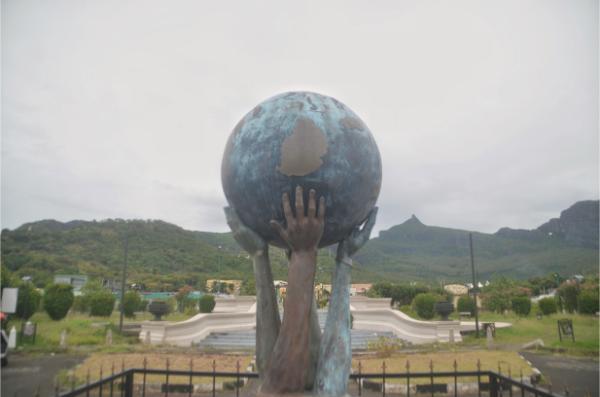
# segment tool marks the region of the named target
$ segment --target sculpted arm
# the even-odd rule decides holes
[[[369,215],[363,228],[358,227],[338,245],[336,260],[332,283],[332,293],[324,333],[322,337],[314,388],[316,395],[340,397],[346,394],[347,384],[351,366],[352,353],[351,349],[350,308],[349,304],[351,272],[351,256],[359,250],[368,240],[376,219],[377,208],[374,208]]]
[[[268,245],[263,239],[243,224],[234,209],[226,206],[225,211],[228,224],[233,232],[233,236],[243,249],[252,257],[256,288],[256,360],[259,374],[262,376],[275,344],[281,324],[272,274],[268,253]]]
[[[290,392],[300,392],[304,391],[307,372],[309,365],[310,314],[313,303],[317,248],[324,230],[325,203],[323,197],[319,201],[319,209],[317,213],[316,193],[313,189],[309,193],[308,209],[305,215],[302,187],[298,187],[296,191],[295,208],[295,217],[292,211],[288,195],[284,194],[282,199],[287,228],[272,220],[272,225],[276,229],[291,251],[290,261],[288,273],[288,283],[287,294],[284,306],[285,312],[280,332],[270,360],[268,364],[265,379],[261,387],[261,395],[278,395]]]

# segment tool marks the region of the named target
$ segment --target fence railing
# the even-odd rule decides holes
[[[362,366],[359,361],[358,370],[350,375],[350,394],[356,396],[396,395],[405,396],[448,396],[523,397],[527,396],[544,397],[561,397],[570,395],[567,389],[563,394],[557,394],[552,391],[538,387],[526,381],[522,375],[518,378],[513,378],[510,373],[504,374],[488,370],[458,371],[455,364],[454,371],[436,372],[410,372],[409,368],[404,372],[387,373],[384,361],[381,372],[373,373],[362,373]],[[240,372],[239,361],[235,372],[217,372],[213,361],[213,371],[200,371],[186,370],[135,368],[126,369],[91,382],[88,375],[86,383],[77,387],[72,383],[69,391],[62,391],[64,386],[56,385],[55,395],[62,397],[117,397],[190,396],[202,395],[215,397],[225,395],[239,397],[249,379],[258,379],[258,372]],[[147,382],[148,375],[159,375],[164,377],[165,381],[157,384]],[[193,379],[204,378],[208,383],[196,384]],[[226,379],[230,381],[217,384],[216,379]],[[177,382],[172,380],[177,376]]]

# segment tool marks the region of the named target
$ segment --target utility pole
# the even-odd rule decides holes
[[[470,256],[472,271],[473,288],[472,288],[474,303],[475,322],[476,328],[476,338],[479,338],[479,325],[478,316],[477,297],[478,289],[477,282],[475,274],[475,266],[474,261],[473,246],[472,233],[469,233],[470,252]]]
[[[129,235],[126,231],[124,251],[124,263],[122,273],[121,287],[120,310],[119,331],[122,332],[124,312],[124,300],[126,280],[127,265],[128,257],[128,245]]]

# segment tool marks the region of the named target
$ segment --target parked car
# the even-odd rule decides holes
[[[0,353],[1,361],[1,366],[3,367],[8,364],[8,337],[4,330],[2,328],[0,337],[1,339],[1,355]],[[2,312],[0,312],[0,320],[4,321],[6,318],[6,314]]]

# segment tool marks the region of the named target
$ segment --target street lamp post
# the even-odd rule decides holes
[[[479,338],[479,324],[478,317],[477,296],[478,288],[475,273],[475,269],[473,249],[472,233],[469,233],[470,252],[470,256],[472,271],[473,288],[472,289],[473,293],[474,305],[475,323],[476,327],[476,338]]]
[[[124,312],[124,300],[126,280],[127,265],[128,257],[128,242],[129,236],[127,233],[125,237],[124,258],[124,263],[122,273],[121,286],[120,309],[119,329],[121,333],[122,332]]]

